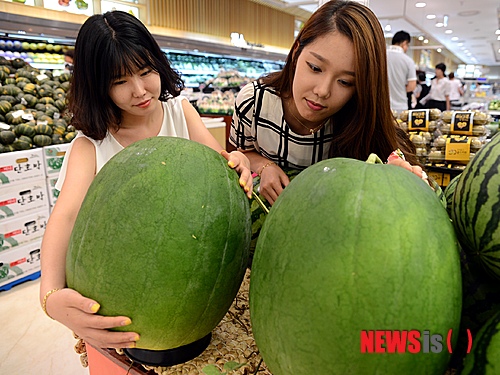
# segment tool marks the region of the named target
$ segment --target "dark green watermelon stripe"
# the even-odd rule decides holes
[[[470,222],[470,227],[473,232],[473,238],[476,239],[481,238],[480,242],[483,242],[483,236],[477,236],[475,230],[479,215],[482,209],[489,200],[488,191],[488,186],[492,178],[496,175],[489,166],[484,167],[486,166],[494,149],[495,148],[491,147],[485,150],[485,155],[481,156],[473,174],[475,178],[481,178],[481,181],[479,193],[475,202],[475,206],[473,211],[473,215]],[[481,244],[474,243],[475,249],[482,249]],[[493,219],[498,221],[498,218]],[[467,201],[463,203],[467,203]]]
[[[500,243],[499,245],[495,245],[488,249],[485,249],[480,253],[485,254],[490,254],[489,256],[494,258],[500,260]]]
[[[479,249],[484,249],[488,247],[492,240],[494,234],[498,229],[500,222],[500,189],[497,187],[496,191],[498,192],[497,197],[493,197],[493,202],[495,202],[491,208],[491,214],[490,219],[486,225],[486,229],[480,239]],[[489,168],[488,172],[485,175],[484,181],[481,185],[481,192],[486,192],[491,179],[498,175],[498,168]],[[479,207],[475,206],[479,209],[475,212],[477,212],[482,209],[489,209],[483,206]],[[500,160],[497,160],[497,165],[500,165]],[[477,219],[477,215],[475,218]]]

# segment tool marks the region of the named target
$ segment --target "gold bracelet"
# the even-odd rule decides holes
[[[272,165],[277,165],[272,161],[269,162],[265,164],[265,165],[261,167],[260,171],[257,173],[259,177],[260,176],[261,176],[262,173],[265,168]]]
[[[62,289],[58,288],[54,288],[46,293],[43,299],[42,304],[42,309],[47,316],[52,319],[53,319],[48,313],[46,307],[48,297],[52,294]]]

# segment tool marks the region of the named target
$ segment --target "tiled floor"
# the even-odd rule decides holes
[[[9,291],[0,291],[0,374],[19,375],[89,375],[89,370],[81,366],[79,356],[75,353],[73,348],[76,343],[71,331],[62,325],[46,316],[41,309],[38,298],[40,279],[14,286]]]

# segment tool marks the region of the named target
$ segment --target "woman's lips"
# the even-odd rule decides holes
[[[324,108],[326,108],[325,107],[317,103],[310,101],[306,99],[306,102],[309,108],[315,111],[318,111]]]
[[[144,101],[136,105],[137,106],[141,108],[143,108],[148,107],[151,102],[151,99],[150,99],[146,101]]]

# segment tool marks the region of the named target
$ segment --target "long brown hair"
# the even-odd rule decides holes
[[[355,93],[349,102],[332,117],[334,128],[334,138],[330,152],[330,157],[348,157],[366,161],[370,153],[375,153],[385,161],[391,152],[399,148],[404,152],[408,161],[413,164],[419,164],[414,154],[414,146],[408,141],[406,133],[398,128],[390,107],[385,38],[378,19],[370,9],[356,1],[331,0],[319,8],[307,21],[298,35],[288,56],[283,70],[264,76],[261,80],[266,84],[275,88],[283,99],[292,97],[292,86],[298,59],[305,46],[313,42],[318,38],[335,31],[349,38],[354,45],[355,71]]]

